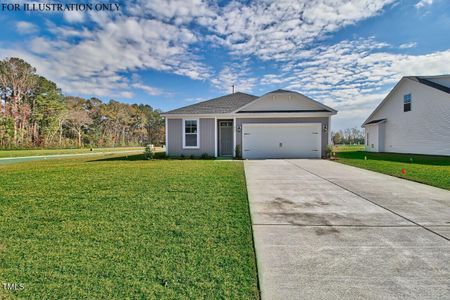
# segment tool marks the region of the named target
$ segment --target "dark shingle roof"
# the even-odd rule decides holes
[[[365,125],[371,124],[375,124],[379,123],[384,122],[387,120],[385,119],[379,119],[375,120],[365,123]]]
[[[259,97],[256,96],[240,92],[235,93],[231,94],[205,101],[166,112],[165,114],[211,114],[230,113],[249,103]]]
[[[419,82],[426,85],[434,88],[444,92],[450,94],[450,88],[440,84],[434,82],[427,79],[416,76],[414,78]]]
[[[268,94],[275,93],[292,93],[292,91],[280,89],[275,90],[270,92],[268,92]]]

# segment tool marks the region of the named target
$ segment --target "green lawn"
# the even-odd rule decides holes
[[[342,149],[338,146],[336,150],[337,161],[346,164],[374,171],[407,179],[450,190],[450,157],[404,154],[382,153],[374,153],[362,151],[352,151],[346,147]],[[404,168],[405,174],[401,173]]]
[[[9,157],[19,157],[34,156],[45,155],[68,154],[91,153],[90,148],[78,148],[74,149],[37,149],[15,150],[0,150],[0,158]],[[117,147],[115,148],[93,148],[93,152],[112,152],[119,151],[138,150],[142,150],[143,152],[144,147]]]
[[[0,166],[0,283],[23,283],[26,289],[13,293],[0,289],[0,299],[12,297],[42,299],[84,298],[121,299],[205,298],[254,299],[259,297],[254,253],[245,181],[242,163],[233,161],[191,160],[161,160],[145,161],[136,156],[127,158],[103,159],[97,157],[42,161]]]

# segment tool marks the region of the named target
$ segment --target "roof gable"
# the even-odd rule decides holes
[[[363,127],[369,123],[369,122],[372,118],[380,109],[384,104],[390,97],[391,95],[395,93],[395,92],[398,88],[404,81],[405,80],[407,80],[407,77],[402,77],[400,80],[388,94],[375,109],[363,123],[361,126],[362,127]]]
[[[260,97],[240,92],[233,93],[176,109],[163,113],[162,116],[177,115],[197,115],[247,113],[298,113],[325,112],[333,114],[337,114],[337,111],[304,95],[297,92],[279,89],[268,93]]]
[[[364,122],[361,126],[365,126],[365,125],[369,124],[372,119],[376,114],[383,106],[396,92],[403,83],[407,81],[412,82],[430,87],[445,93],[450,93],[450,88],[430,80],[428,79],[435,78],[449,77],[445,76],[420,77],[418,76],[404,76],[400,80],[382,101],[369,116]]]
[[[163,114],[219,114],[230,113],[249,103],[259,97],[241,92],[235,92],[237,93],[230,94],[194,104],[180,108],[169,111]]]
[[[276,90],[265,94],[239,109],[235,113],[240,113],[275,112],[279,113],[286,112],[329,112],[336,113],[335,110],[300,93],[292,91],[282,90]]]

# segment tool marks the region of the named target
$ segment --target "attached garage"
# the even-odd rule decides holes
[[[254,123],[250,124],[243,124],[242,129],[242,154],[244,159],[273,158],[320,158],[322,151],[321,147],[322,143],[322,132],[320,123]]]

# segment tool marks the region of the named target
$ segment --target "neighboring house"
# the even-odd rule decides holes
[[[365,147],[367,151],[440,155],[450,155],[450,75],[421,77],[415,76],[403,77],[363,124],[365,131]]]
[[[296,92],[283,90],[276,90],[259,97],[239,92],[220,97],[167,112],[161,115],[166,118],[166,153],[170,156],[190,155],[199,156],[205,153],[211,156],[230,156],[240,155],[244,158],[319,158],[326,155],[326,149],[330,141],[330,117],[338,112],[333,109]]]

